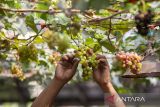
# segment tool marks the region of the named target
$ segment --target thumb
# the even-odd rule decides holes
[[[74,58],[73,61],[73,69],[76,70],[80,61],[78,58]]]

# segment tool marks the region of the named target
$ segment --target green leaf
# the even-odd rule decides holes
[[[66,16],[65,14],[61,13],[59,15],[58,13],[55,17],[55,19],[54,19],[57,24],[66,25],[69,23],[70,23],[71,19]]]
[[[85,45],[89,46],[90,48],[94,48],[94,46],[98,43],[96,42],[91,38],[87,38],[85,42]]]
[[[28,26],[31,28],[32,28],[33,31],[37,33],[38,33],[38,30],[35,23],[34,22],[34,18],[31,14],[30,16],[27,16],[25,22],[27,25]]]
[[[130,42],[136,39],[137,39],[138,36],[133,36],[129,37],[125,40],[128,42]]]
[[[36,36],[36,39],[34,41],[35,44],[40,44],[44,42],[43,38],[38,36],[37,38]]]
[[[141,44],[136,48],[136,52],[141,53],[145,52],[147,49],[148,48],[147,45],[143,44]]]
[[[49,67],[49,66],[47,62],[43,60],[39,60],[38,65],[46,67],[50,68]]]
[[[49,9],[49,5],[46,3],[38,3],[40,4],[36,4],[36,9],[43,10],[48,10]]]
[[[93,42],[95,41],[91,38],[87,38],[85,44],[88,45],[95,43]]]
[[[5,59],[9,56],[6,54],[5,54],[0,53],[0,60],[7,60]]]
[[[116,52],[116,48],[107,40],[104,40],[100,41],[100,44],[110,51],[111,52]]]
[[[39,3],[35,5],[37,6],[35,6],[37,10],[48,10],[49,9],[49,5],[46,1],[46,3]],[[37,16],[45,20],[47,20],[48,16],[48,14],[40,13],[36,13],[36,17]]]

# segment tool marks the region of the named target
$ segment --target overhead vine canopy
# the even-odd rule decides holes
[[[43,77],[53,77],[54,73],[54,69],[63,54],[74,54],[76,57],[81,59],[81,64],[78,69],[77,75],[75,76],[74,80],[80,80],[81,77],[85,80],[91,79],[91,69],[96,66],[95,58],[96,54],[102,54],[106,55],[111,66],[112,73],[116,72],[120,72],[120,74],[129,69],[134,75],[141,71],[142,66],[141,63],[146,56],[153,54],[159,59],[160,52],[159,48],[160,44],[160,32],[159,28],[160,24],[160,4],[159,0],[86,0],[17,0],[1,0],[0,3],[0,66],[1,76],[8,77],[17,77],[21,80],[24,80],[35,75]],[[115,59],[121,61],[115,61]]]

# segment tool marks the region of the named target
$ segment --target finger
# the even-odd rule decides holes
[[[74,58],[74,55],[73,54],[70,54],[66,55],[68,58],[69,62],[72,62]]]
[[[66,61],[59,61],[58,65],[59,64],[62,65],[62,66],[67,68],[71,67],[71,64]]]
[[[69,59],[65,54],[63,57],[62,55],[61,61],[67,61]]]
[[[76,70],[80,61],[78,58],[74,58],[73,61],[73,69]]]
[[[107,58],[103,55],[98,54],[96,57],[96,60],[102,59],[106,59]]]
[[[106,59],[100,59],[98,60],[99,64],[99,65],[104,66],[108,65],[108,63]]]

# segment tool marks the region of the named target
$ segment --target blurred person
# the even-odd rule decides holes
[[[32,105],[32,107],[53,107],[56,97],[65,84],[72,79],[72,78],[75,74],[79,63],[79,60],[73,56],[71,55],[66,55],[62,57],[58,64],[56,68],[55,76],[51,82],[46,89],[44,89],[41,93],[35,100]],[[94,79],[98,84],[104,92],[105,93],[109,94],[110,96],[114,96],[112,103],[108,103],[109,107],[125,107],[125,105],[122,100],[117,100],[119,101],[115,100],[120,98],[113,86],[110,80],[110,71],[108,63],[106,57],[102,55],[97,55],[96,61],[97,59],[98,63],[98,67],[93,69],[93,77]]]

